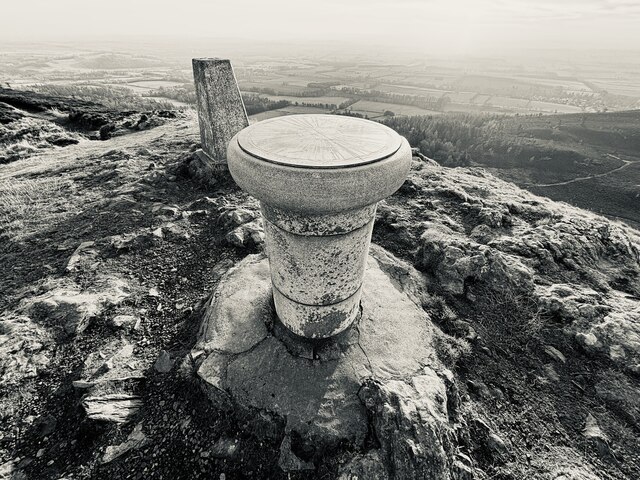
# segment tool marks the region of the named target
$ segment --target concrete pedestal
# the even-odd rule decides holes
[[[377,123],[355,118],[330,115],[298,115],[272,119],[257,123],[239,132],[230,142],[227,153],[230,173],[239,186],[261,201],[275,306],[279,319],[294,333],[304,338],[323,339],[339,334],[351,324],[359,313],[363,279],[377,202],[395,192],[404,182],[411,164],[411,151],[407,141],[389,128]]]

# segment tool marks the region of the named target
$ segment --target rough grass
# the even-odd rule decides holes
[[[70,183],[52,176],[52,178],[24,179],[16,179],[0,182],[0,238],[8,240],[20,240],[33,231],[33,227],[41,223],[50,211],[53,199],[61,197],[63,189]]]
[[[23,158],[27,158],[40,151],[55,146],[63,146],[80,142],[82,138],[78,133],[68,131],[53,122],[44,119],[25,117],[6,125],[0,125],[0,164],[7,163]]]
[[[525,343],[534,338],[538,338],[545,322],[535,298],[509,288],[499,290],[486,288],[482,288],[478,292],[474,292],[477,298],[478,306],[477,311],[483,313],[478,316],[476,325],[481,335],[486,339],[497,344],[508,342],[518,341]]]

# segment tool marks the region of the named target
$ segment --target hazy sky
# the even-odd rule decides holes
[[[523,47],[563,47],[593,49],[640,48],[640,0],[314,0],[100,0],[2,0],[0,11],[4,19],[0,35],[3,40],[26,40],[137,36],[167,36],[186,39],[201,37],[252,39],[259,42],[280,41],[329,41],[410,46],[415,50],[463,53],[473,53],[515,49]]]

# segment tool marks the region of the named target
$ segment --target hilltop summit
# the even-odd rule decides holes
[[[337,450],[318,450],[298,437],[285,442],[284,420],[265,410],[258,425],[243,412],[222,410],[208,401],[196,373],[200,360],[192,354],[209,296],[224,274],[249,254],[263,250],[263,235],[257,202],[242,192],[224,175],[199,183],[197,126],[193,118],[168,119],[161,125],[96,142],[82,137],[74,145],[50,148],[0,167],[0,291],[0,476],[8,478],[420,478],[437,473],[437,478],[618,479],[640,477],[640,232],[578,208],[533,195],[478,168],[448,168],[416,155],[409,178],[400,191],[379,205],[373,241],[388,252],[386,268],[403,279],[398,285],[427,313],[435,333],[435,353],[446,370],[446,392],[441,392],[436,437],[426,437],[420,413],[437,405],[426,400],[420,405],[390,384],[360,395],[371,420],[366,443],[356,451],[347,441]],[[427,450],[442,461],[435,466],[420,460]]]

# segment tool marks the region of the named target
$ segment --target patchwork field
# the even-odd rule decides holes
[[[259,94],[260,96],[268,99],[274,101],[286,100],[292,103],[299,102],[297,103],[319,104],[319,103],[326,104],[332,104],[337,106],[350,99],[348,97],[334,96],[323,96],[303,97],[295,96],[279,95]]]
[[[359,112],[371,113],[381,115],[386,111],[391,111],[397,115],[404,115],[408,116],[419,115],[434,115],[441,114],[441,112],[433,111],[411,106],[365,100],[361,100],[351,105],[351,110],[355,112]]]

